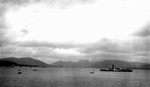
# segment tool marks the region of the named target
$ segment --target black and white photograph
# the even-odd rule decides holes
[[[0,0],[0,87],[150,87],[150,0]]]

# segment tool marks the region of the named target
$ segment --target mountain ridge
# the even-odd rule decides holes
[[[57,61],[51,65],[56,66],[58,66],[56,65],[63,67],[80,67],[83,68],[81,67],[88,68],[107,68],[111,67],[112,63],[113,65],[114,63],[115,67],[125,68],[140,69],[150,69],[150,64],[146,63],[135,62],[131,62],[118,60],[106,60],[102,61],[93,61],[95,62],[87,61],[83,61],[85,62],[81,61],[75,62],[61,61]]]
[[[26,66],[41,67],[70,67],[77,68],[75,67],[80,68],[107,68],[111,67],[112,64],[116,66],[115,67],[125,68],[140,69],[150,69],[150,64],[146,63],[135,62],[131,62],[118,60],[109,60],[99,61],[95,61],[81,60],[77,62],[67,61],[57,61],[51,64],[48,64],[39,60],[29,57],[24,57],[20,58],[14,57],[6,57],[8,58],[4,58],[0,59],[0,66]]]
[[[4,61],[7,63],[8,62],[16,63],[15,66],[30,66],[43,67],[47,67],[51,66],[39,60],[31,58],[32,57],[24,57],[20,58],[14,57],[6,57],[8,58],[4,58],[0,59],[1,62],[5,62]]]

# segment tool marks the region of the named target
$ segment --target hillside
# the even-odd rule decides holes
[[[7,67],[12,66],[18,66],[18,64],[14,62],[8,61],[0,61],[0,66],[5,66]]]
[[[41,61],[28,57],[20,58],[10,57],[8,58],[4,58],[0,59],[1,63],[3,61],[12,62],[18,64],[20,66],[33,66],[46,67],[51,66]]]

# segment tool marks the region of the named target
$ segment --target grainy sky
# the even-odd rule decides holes
[[[45,62],[50,63],[60,60],[69,61],[75,61],[87,59],[88,60],[94,61],[112,59],[131,61],[142,62],[150,62],[150,26],[150,10],[149,12],[150,4],[150,0],[0,0],[0,58],[11,57],[30,57],[41,60]]]

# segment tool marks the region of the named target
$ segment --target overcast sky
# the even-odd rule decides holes
[[[89,60],[94,61],[112,59],[123,60],[137,62],[145,62],[150,63],[150,10],[149,12],[150,4],[150,0],[0,0],[0,58],[11,57],[31,57],[45,62],[50,63],[61,60],[68,61]]]

